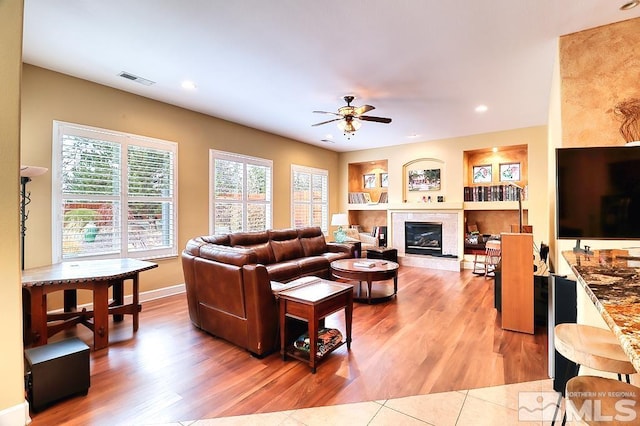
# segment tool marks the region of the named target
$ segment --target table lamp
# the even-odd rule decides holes
[[[343,213],[339,213],[337,214],[333,214],[331,224],[333,226],[338,226],[338,229],[334,233],[334,238],[336,242],[341,243],[346,241],[347,236],[342,226],[348,226],[348,221],[347,214]]]

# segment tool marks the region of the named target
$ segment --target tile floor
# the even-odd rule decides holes
[[[505,425],[550,425],[554,412],[557,396],[552,387],[552,379],[476,389],[412,396],[394,399],[301,409],[287,411],[190,421],[168,424],[163,426],[224,426],[237,425],[292,426],[347,425],[351,426],[368,425],[372,426],[385,425],[401,426],[406,425],[462,426]]]

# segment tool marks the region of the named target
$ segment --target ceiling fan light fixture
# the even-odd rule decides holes
[[[362,123],[358,120],[353,118],[352,119],[348,119],[342,120],[337,123],[338,128],[344,132],[346,134],[352,134],[356,132],[361,126]]]

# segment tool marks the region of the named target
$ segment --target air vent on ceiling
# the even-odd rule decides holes
[[[144,85],[149,86],[155,84],[155,82],[138,76],[132,74],[124,71],[123,71],[119,74],[119,76],[136,82]]]

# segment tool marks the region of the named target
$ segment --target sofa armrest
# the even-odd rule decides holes
[[[356,248],[354,244],[330,242],[325,244],[327,245],[328,252],[340,253],[341,252],[345,253],[349,253],[351,257],[355,257]]]
[[[360,239],[362,243],[362,244],[366,244],[371,245],[375,247],[379,247],[379,242],[378,238],[374,237],[367,233],[360,233]]]

